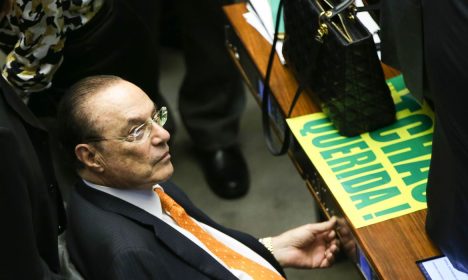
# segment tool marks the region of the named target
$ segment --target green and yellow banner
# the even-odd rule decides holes
[[[404,85],[403,78],[400,76],[387,81],[392,93],[397,112],[397,120],[394,124],[372,132],[353,137],[340,136],[324,113],[316,113],[286,120],[296,138],[354,226],[358,228],[386,220],[426,208],[426,186],[431,155],[434,118],[432,110],[426,104],[422,106],[414,100]]]

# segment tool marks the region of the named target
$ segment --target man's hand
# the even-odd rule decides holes
[[[307,224],[285,232],[278,236],[272,237],[272,241],[274,256],[283,267],[308,268],[322,268],[330,266],[333,263],[335,254],[339,251],[339,243],[334,230],[336,223],[336,218],[332,217],[329,221],[312,224]]]

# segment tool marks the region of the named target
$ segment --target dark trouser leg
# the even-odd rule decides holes
[[[224,30],[225,18],[219,1],[213,0],[192,1],[188,0],[178,0],[177,7],[181,24],[183,46],[187,71],[180,91],[179,106],[181,117],[198,151],[198,157],[208,184],[215,193],[224,198],[236,198],[245,194],[249,186],[249,176],[246,163],[238,147],[239,122],[245,103],[245,97],[239,74],[228,54],[225,44]]]
[[[178,10],[180,17],[182,33],[182,39],[186,64],[186,74],[180,91],[179,102],[179,107],[182,119],[197,148],[208,150],[213,150],[230,146],[237,144],[240,117],[245,104],[245,97],[239,73],[230,59],[225,46],[224,28],[225,18],[219,1],[211,0],[194,1],[186,0],[178,0]]]

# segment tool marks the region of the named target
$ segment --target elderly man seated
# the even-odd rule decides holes
[[[338,249],[334,227],[336,222],[334,218],[327,222],[305,225],[288,231],[278,236],[259,240],[247,234],[223,227],[212,220],[196,207],[180,189],[167,181],[174,172],[167,143],[171,135],[162,127],[167,119],[166,107],[158,108],[141,89],[131,83],[114,76],[94,76],[82,80],[73,86],[63,99],[59,110],[60,130],[63,145],[76,160],[77,171],[82,180],[77,185],[71,196],[69,204],[69,215],[68,246],[72,260],[86,279],[285,279],[282,267],[316,268],[330,266]]]

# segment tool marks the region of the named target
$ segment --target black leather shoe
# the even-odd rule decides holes
[[[211,189],[219,196],[226,199],[232,199],[241,197],[245,195],[249,188],[249,174],[246,162],[238,147],[231,147],[212,151],[198,151],[197,154],[206,180]]]

